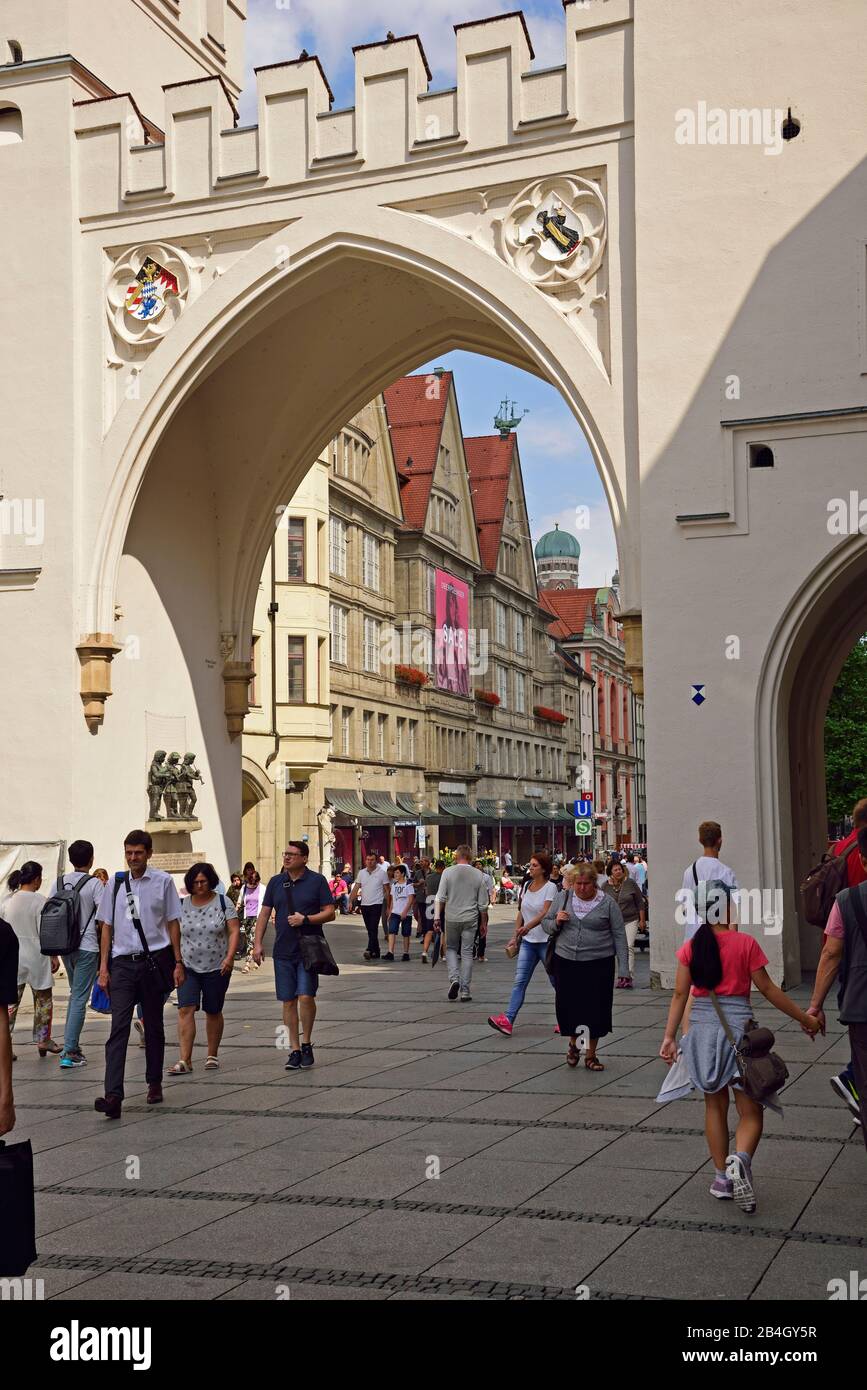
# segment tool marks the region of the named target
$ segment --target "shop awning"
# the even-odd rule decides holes
[[[325,794],[326,800],[333,809],[342,815],[353,818],[364,824],[381,823],[382,817],[374,814],[366,807],[362,803],[354,789],[331,789],[325,788]]]
[[[570,808],[563,804],[559,804],[556,814],[552,816],[546,814],[543,801],[523,800],[518,803],[521,810],[525,812],[527,818],[537,824],[542,823],[560,825],[568,824],[574,826],[574,815]]]
[[[481,823],[499,824],[501,819],[504,825],[527,824],[528,818],[519,807],[517,802],[513,800],[506,801],[505,808],[502,818],[498,817],[496,807],[496,800],[479,797],[478,802],[478,813]]]
[[[387,820],[404,819],[403,813],[389,794],[385,792],[364,790],[363,795],[364,804],[373,812]]]
[[[396,792],[396,800],[398,805],[414,823],[418,823],[418,814],[411,793],[405,792]],[[450,825],[454,823],[454,817],[450,815],[424,810],[421,815],[421,824],[426,825]]]
[[[469,804],[465,797],[458,795],[440,794],[439,801],[440,809],[459,821],[477,823],[479,819],[479,812]]]

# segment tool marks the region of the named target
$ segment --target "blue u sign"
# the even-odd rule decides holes
[[[578,799],[574,801],[574,814],[576,818],[585,817],[591,817],[593,813],[593,804],[591,800]]]

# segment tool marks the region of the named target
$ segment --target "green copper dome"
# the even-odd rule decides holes
[[[535,547],[536,560],[564,557],[580,559],[580,546],[576,538],[566,531],[561,532],[556,522],[555,529],[544,534],[537,543]]]

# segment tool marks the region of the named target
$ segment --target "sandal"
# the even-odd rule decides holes
[[[193,1069],[192,1064],[179,1060],[174,1066],[169,1069],[168,1076],[177,1076],[192,1073]]]
[[[585,1058],[585,1068],[594,1072],[601,1072],[605,1070],[603,1065],[596,1056],[594,1056]]]
[[[219,1059],[215,1056],[208,1056],[204,1069],[213,1071],[221,1069]]]
[[[567,1052],[566,1059],[569,1066],[573,1068],[577,1066],[580,1058],[580,1052],[574,1042],[570,1041]]]
[[[38,1052],[40,1057],[43,1058],[50,1053],[55,1054],[61,1053],[63,1049],[54,1039],[48,1039],[44,1045],[38,1045]]]

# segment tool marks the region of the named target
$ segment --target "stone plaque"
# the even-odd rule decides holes
[[[150,866],[170,873],[185,873],[194,863],[203,862],[209,862],[206,852],[195,850],[184,852],[160,853],[154,852],[149,861]]]

